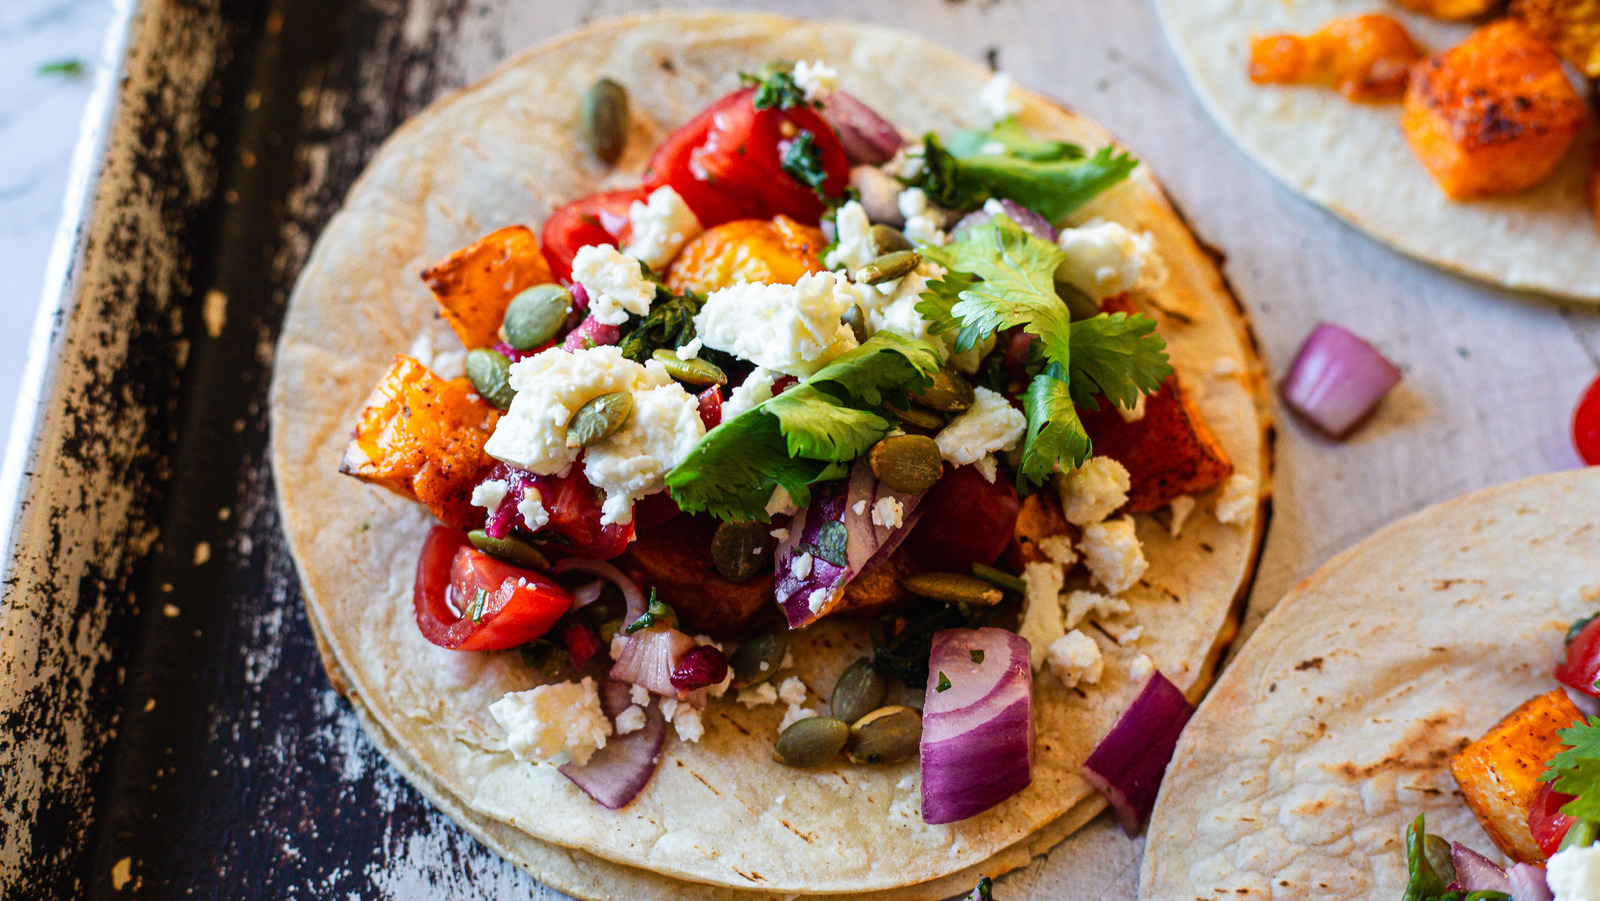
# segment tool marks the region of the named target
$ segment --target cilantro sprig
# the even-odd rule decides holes
[[[881,331],[862,345],[840,356],[803,382],[708,432],[677,467],[667,474],[666,483],[679,507],[689,512],[707,512],[720,520],[769,520],[764,507],[780,485],[799,506],[809,504],[811,483],[844,477],[850,463],[895,427],[887,406],[906,407],[909,394],[926,388],[940,365],[940,355],[930,342]]]
[[[783,146],[780,161],[780,168],[798,182],[807,186],[820,198],[826,201],[827,197],[824,186],[827,176],[820,149],[816,143],[814,133],[802,128],[796,136]]]
[[[925,136],[922,146],[923,167],[907,183],[924,189],[933,203],[949,209],[974,210],[991,197],[1011,199],[1037,212],[1056,224],[1097,195],[1128,177],[1138,163],[1129,155],[1107,146],[1090,156],[1075,145],[1030,139],[1018,131],[1006,131],[990,140],[968,140],[961,143],[966,156],[955,154],[934,135]]]
[[[1579,819],[1600,820],[1600,716],[1592,716],[1556,733],[1567,748],[1548,761],[1547,769],[1540,777],[1540,781],[1551,782],[1555,791],[1576,796],[1561,808],[1561,812]]]
[[[771,108],[786,109],[797,107],[807,107],[812,105],[806,99],[804,89],[797,84],[790,69],[775,67],[758,75],[742,74],[741,80],[758,87],[753,99],[755,110],[763,110]]]

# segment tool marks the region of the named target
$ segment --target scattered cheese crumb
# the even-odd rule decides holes
[[[852,507],[853,512],[858,516],[864,514],[866,510],[868,502],[864,499],[860,499]]]
[[[796,676],[790,676],[781,683],[778,689],[778,697],[787,704],[796,705],[802,704],[806,701],[807,688],[800,678]]]
[[[625,735],[640,730],[646,725],[647,717],[645,709],[636,704],[630,706],[617,716],[615,723],[616,735]]]
[[[1118,405],[1113,405],[1113,407],[1125,423],[1134,423],[1142,420],[1146,413],[1148,395],[1140,394],[1131,410]]]
[[[668,697],[663,697],[660,702],[659,706],[664,716],[670,720],[676,716],[680,703],[679,699]]]
[[[1059,596],[1065,581],[1061,568],[1053,563],[1029,563],[1024,566],[1022,576],[1025,586],[1022,621],[1017,633],[1029,642],[1032,668],[1037,672],[1044,664],[1049,646],[1065,633]]]
[[[703,346],[703,341],[697,337],[684,345],[676,349],[675,354],[680,361],[688,361],[697,358]]]
[[[1079,544],[1079,549],[1092,578],[1113,594],[1119,594],[1134,586],[1149,567],[1137,537],[1132,516],[1125,515],[1118,519],[1089,525],[1084,528]]]
[[[587,762],[596,750],[605,747],[607,737],[613,733],[612,724],[601,709],[597,683],[591,676],[578,683],[568,682],[539,686],[526,691],[508,693],[489,706],[489,713],[508,732],[507,748],[519,760],[560,765],[570,761],[581,765]]]
[[[813,567],[814,559],[812,553],[804,552],[793,558],[790,563],[790,573],[795,579],[803,581],[809,577]]]
[[[1015,82],[1008,74],[996,71],[978,92],[977,99],[983,127],[991,127],[1020,112],[1022,108]]]
[[[797,86],[803,90],[805,99],[809,102],[815,102],[823,100],[839,88],[838,71],[819,60],[809,62],[802,60],[795,63],[793,70],[793,78]]]
[[[1147,654],[1138,653],[1129,664],[1128,674],[1131,681],[1138,683],[1144,682],[1155,669],[1153,661]]]
[[[1057,484],[1065,518],[1074,525],[1082,526],[1103,521],[1112,513],[1126,503],[1131,481],[1128,471],[1121,463],[1108,456],[1091,456],[1081,467],[1062,475]]]
[[[1073,688],[1081,684],[1093,684],[1098,682],[1102,676],[1104,660],[1098,644],[1082,631],[1076,629],[1049,644],[1047,658],[1050,669],[1067,688]]]
[[[632,704],[643,707],[649,705],[651,700],[651,694],[649,690],[639,685],[631,685],[630,690],[630,700]]]
[[[794,723],[800,720],[814,717],[818,715],[814,709],[801,707],[797,704],[790,704],[778,727],[778,732],[780,733]]]
[[[698,742],[704,733],[704,727],[699,710],[685,703],[678,710],[672,721],[676,733],[681,742]]]
[[[942,458],[957,466],[974,464],[995,451],[1010,451],[1018,445],[1027,427],[1026,415],[1012,407],[1003,395],[981,386],[974,389],[975,397],[972,406],[945,426],[935,437]]]
[[[1214,509],[1215,517],[1221,522],[1232,525],[1243,525],[1248,523],[1257,507],[1257,488],[1255,480],[1250,476],[1240,473],[1236,473],[1230,477],[1216,503]]]
[[[620,628],[613,636],[610,642],[609,653],[613,660],[619,660],[628,642],[628,637]]]
[[[1189,495],[1179,495],[1171,500],[1170,505],[1171,520],[1169,526],[1169,531],[1172,537],[1176,538],[1180,536],[1182,528],[1188,517],[1196,507],[1196,499]]]
[[[631,235],[623,252],[628,256],[640,260],[654,270],[664,270],[686,243],[703,232],[704,228],[681,195],[672,186],[663,186],[653,191],[644,202],[636,200],[630,205],[628,215],[631,226]]]
[[[1132,608],[1126,601],[1095,592],[1087,591],[1072,591],[1066,598],[1067,609],[1065,621],[1065,627],[1069,629],[1075,628],[1087,618],[1101,623],[1113,617],[1130,613]]]
[[[1038,541],[1036,545],[1051,561],[1065,568],[1070,568],[1078,562],[1078,555],[1072,544],[1071,539],[1065,535],[1052,535]]]
[[[480,483],[473,488],[470,500],[471,504],[492,511],[498,509],[506,494],[510,484],[506,480],[492,479]]]
[[[1118,645],[1123,646],[1129,645],[1139,640],[1143,634],[1143,625],[1127,625],[1111,622],[1103,622],[1099,625],[1115,639]]]
[[[791,516],[798,512],[798,508],[783,485],[777,485],[774,490],[765,507],[765,512],[770,516]]]
[[[537,489],[530,486],[524,486],[522,497],[517,506],[517,511],[530,531],[537,531],[549,522],[549,513],[543,505],[541,497]]]
[[[713,698],[719,698],[725,695],[731,686],[734,676],[731,667],[721,682],[708,688],[708,695]]]
[[[885,528],[898,529],[903,523],[904,508],[900,502],[891,496],[884,496],[873,505],[871,518],[874,525]]]
[[[611,325],[623,325],[630,313],[641,316],[647,315],[657,287],[643,276],[639,261],[608,245],[591,245],[579,248],[572,262],[572,279],[585,287],[590,299],[590,316],[598,322]]]
[[[778,692],[768,681],[752,687],[743,689],[739,693],[736,700],[748,708],[775,703],[778,699]]]

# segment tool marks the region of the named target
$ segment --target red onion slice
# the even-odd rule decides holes
[[[1058,232],[1042,215],[1010,199],[1003,199],[999,201],[1006,214],[1029,234],[1052,243],[1057,240]],[[982,225],[992,220],[993,216],[987,209],[980,209],[968,214],[957,223],[952,232],[960,232],[966,229]]]
[[[1465,846],[1455,842],[1450,843],[1452,862],[1456,871],[1456,881],[1462,889],[1468,892],[1479,891],[1495,891],[1512,894],[1512,886],[1503,869],[1482,855]]]
[[[658,765],[665,734],[666,721],[658,706],[652,704],[646,711],[646,722],[643,728],[624,735],[613,734],[603,748],[598,749],[584,766],[568,763],[558,770],[602,806],[614,810],[629,804],[651,779]],[[603,679],[600,690],[602,709],[612,721],[632,704],[629,684],[610,678]]]
[[[955,822],[983,812],[1030,785],[1033,759],[1032,678],[1027,641],[1014,633],[998,628],[944,630],[933,635],[921,741],[922,816],[928,824]]]
[[[1506,869],[1505,874],[1510,885],[1509,892],[1515,901],[1553,901],[1554,895],[1547,885],[1545,868],[1527,863],[1517,863]]]
[[[1282,386],[1283,399],[1288,406],[1331,437],[1343,438],[1370,413],[1382,397],[1402,379],[1400,371],[1367,342],[1339,326],[1324,322],[1316,327],[1301,347]]]
[[[905,139],[894,126],[858,99],[843,91],[836,91],[828,96],[819,112],[822,117],[837,134],[851,165],[865,164],[878,165],[888,161],[906,144]]]
[[[558,560],[552,564],[552,572],[557,575],[572,572],[582,572],[598,576],[612,583],[623,593],[627,606],[627,613],[624,621],[625,625],[629,625],[647,610],[647,600],[639,585],[614,565],[606,562],[575,557],[568,557]]]
[[[1082,776],[1106,797],[1114,809],[1125,832],[1131,836],[1141,831],[1154,805],[1160,784],[1181,732],[1194,711],[1180,690],[1158,671],[1153,673],[1133,702],[1082,765]]]
[[[610,671],[611,678],[643,687],[654,693],[676,698],[681,692],[673,685],[672,676],[686,655],[697,646],[693,638],[676,629],[654,626],[627,637],[619,657]]]
[[[561,344],[562,349],[570,352],[600,345],[615,345],[620,339],[620,330],[618,326],[600,323],[592,317],[585,319],[574,329],[567,334]]]

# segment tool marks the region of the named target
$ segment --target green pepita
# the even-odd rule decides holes
[[[833,716],[846,722],[855,722],[881,706],[889,688],[887,678],[872,667],[868,658],[863,657],[856,660],[842,673],[836,682],[830,698],[830,712]]]
[[[918,751],[922,732],[921,712],[914,708],[905,706],[890,706],[874,710],[858,720],[850,728],[850,747],[847,756],[852,763],[874,765],[895,763],[910,757]]]
[[[713,563],[720,574],[729,581],[737,583],[748,581],[766,568],[770,561],[770,549],[772,540],[767,523],[752,522],[724,522],[717,527],[711,542],[711,554]]]
[[[561,327],[572,310],[573,299],[570,293],[559,285],[548,283],[533,286],[521,292],[510,301],[505,314],[501,331],[506,342],[518,351],[530,351],[550,341]]]
[[[901,586],[912,593],[925,598],[950,603],[963,603],[990,606],[1000,603],[1004,593],[994,585],[972,576],[956,573],[926,572],[910,575],[900,580]]]
[[[919,494],[931,488],[943,473],[939,447],[933,439],[923,435],[907,435],[886,436],[869,451],[869,463],[874,474],[882,482],[898,492]]]
[[[910,428],[931,432],[935,432],[943,428],[947,422],[946,417],[936,411],[913,405],[903,410],[893,408],[889,409],[903,425]]]
[[[633,398],[629,391],[618,391],[598,396],[581,406],[567,422],[566,444],[570,447],[589,447],[614,434],[629,418],[633,409]]]
[[[872,226],[869,232],[870,239],[875,253],[880,256],[901,251],[910,251],[914,249],[912,242],[900,231],[888,225],[879,224]]]
[[[921,255],[909,249],[886,254],[859,268],[855,274],[855,282],[872,285],[902,277],[916,269],[922,260]]]
[[[503,411],[509,409],[515,393],[508,382],[510,362],[505,356],[491,349],[477,348],[468,353],[465,363],[466,373],[475,391],[495,407]]]
[[[706,360],[695,358],[687,360],[679,359],[675,351],[664,349],[657,349],[653,354],[653,359],[663,365],[669,375],[677,381],[701,389],[728,384],[727,376],[720,368]]]
[[[778,762],[795,767],[814,767],[823,765],[836,757],[851,738],[851,727],[841,720],[831,717],[816,716],[799,720],[793,723],[779,735],[775,748],[775,758]]]
[[[494,539],[482,530],[475,530],[468,533],[468,538],[473,547],[494,557],[524,568],[542,572],[549,570],[549,562],[541,552],[531,545],[515,538]]]
[[[932,374],[932,384],[920,394],[912,395],[912,400],[921,406],[948,414],[963,412],[971,407],[975,400],[974,389],[966,379],[958,374],[944,369]]]
[[[597,157],[608,164],[613,164],[621,157],[626,141],[629,123],[629,104],[626,90],[618,83],[608,78],[601,78],[588,89],[583,97],[582,112],[583,137],[586,144]]]
[[[852,305],[841,315],[841,321],[850,327],[858,343],[864,343],[869,336],[866,331],[866,326],[861,309],[858,305]]]
[[[734,674],[733,688],[743,688],[759,684],[768,680],[776,674],[781,666],[787,649],[787,637],[786,630],[775,628],[757,634],[739,644],[729,658],[729,665]]]

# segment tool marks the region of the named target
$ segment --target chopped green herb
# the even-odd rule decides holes
[[[972,649],[970,652],[970,657],[973,663],[982,663],[985,657],[985,652],[980,649]]]
[[[1564,644],[1570,644],[1584,628],[1600,614],[1597,614],[1574,621],[1569,628],[1565,637]]]
[[[906,183],[923,188],[932,202],[948,209],[973,210],[991,198],[1008,198],[1035,211],[1053,223],[1059,223],[1093,197],[1128,177],[1138,163],[1129,155],[1106,146],[1090,158],[1071,145],[1040,142],[1027,150],[1035,159],[1009,148],[998,154],[981,153],[961,158],[947,150],[936,137],[928,134],[923,140],[923,166],[917,175]]]
[[[809,106],[805,98],[805,92],[796,82],[790,69],[786,68],[775,68],[757,81],[755,76],[742,76],[746,81],[758,82],[758,88],[753,99],[754,109],[763,110],[771,108],[784,109]]]
[[[827,199],[824,186],[827,176],[820,148],[816,145],[814,133],[802,128],[783,148],[780,159],[780,167],[798,182],[807,186],[820,198]]]
[[[63,75],[73,77],[80,75],[85,71],[85,65],[81,60],[73,58],[43,64],[37,70],[40,75]]]
[[[1419,814],[1406,830],[1405,837],[1409,882],[1402,901],[1444,901],[1449,880],[1437,872],[1428,853],[1424,814]]]
[[[962,901],[993,901],[992,890],[993,883],[991,877],[983,876],[978,882],[975,887]]]
[[[472,622],[477,623],[481,622],[482,617],[487,599],[488,593],[486,589],[480,587],[476,591],[471,605],[469,609]]]
[[[652,589],[646,612],[623,630],[625,635],[632,635],[639,631],[652,627],[659,624],[675,628],[677,620],[675,613],[669,605],[658,600],[654,589]]]
[[[1005,590],[1021,594],[1025,593],[1026,585],[1020,577],[991,566],[979,563],[972,563],[972,574],[976,577]]]
[[[1540,776],[1541,781],[1551,782],[1555,790],[1576,796],[1560,809],[1562,813],[1581,819],[1600,821],[1600,717],[1592,716],[1585,721],[1558,731],[1557,735],[1567,747],[1549,761],[1546,772]]]
[[[830,520],[819,527],[814,542],[803,545],[802,550],[837,567],[846,567],[847,560],[848,531],[842,521]]]
[[[947,690],[951,687],[950,681],[944,672],[940,671],[938,674],[938,680],[935,691],[941,693]]]

